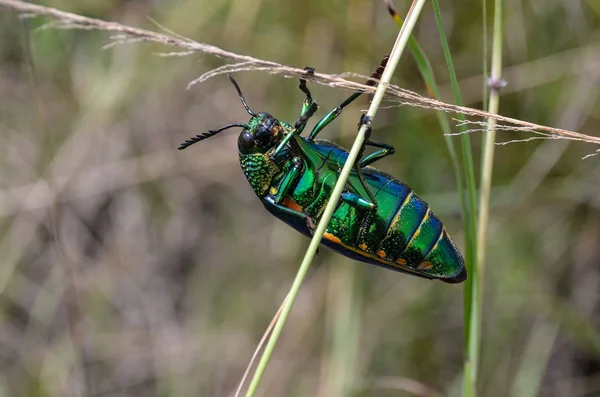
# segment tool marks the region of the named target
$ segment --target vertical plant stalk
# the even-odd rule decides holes
[[[480,323],[471,321],[472,308],[478,309],[477,300],[474,304],[472,299],[476,299],[480,294],[472,292],[477,290],[477,274],[474,259],[476,255],[475,238],[475,191],[474,178],[469,139],[462,139],[463,163],[468,189],[468,195],[465,193],[461,167],[459,163],[451,136],[451,128],[446,112],[437,111],[437,115],[445,138],[456,177],[457,189],[459,193],[465,234],[467,267],[470,274],[465,287],[465,357],[477,356],[478,345],[469,343],[478,339],[469,339],[469,335],[479,335],[477,327],[470,333],[470,324],[476,325]],[[441,98],[430,63],[424,52],[416,40],[411,36],[409,46],[431,98],[441,100]],[[455,103],[461,105],[462,101],[448,46],[444,34],[439,7],[437,0],[433,0],[433,4],[438,24],[439,33],[442,39],[442,45],[448,66],[454,97]],[[474,395],[476,374],[473,374],[471,360],[467,360],[465,364],[464,387],[464,396]],[[403,21],[395,11],[391,0],[384,0],[389,12],[396,21],[398,25],[402,26]],[[484,75],[487,75],[487,60],[483,59]],[[487,103],[487,88],[484,87],[484,99]],[[487,45],[484,45],[484,53],[487,53]],[[459,113],[458,117],[464,120],[463,116]],[[464,133],[467,127],[461,127]]]
[[[496,130],[496,120],[492,118],[488,118],[487,125],[487,130],[484,136],[485,142],[482,155],[482,166],[478,232],[478,253],[477,257],[480,276],[482,276],[483,272],[485,256],[485,246],[487,231],[489,212],[489,205],[494,154]],[[497,115],[499,108],[499,86],[503,84],[501,79],[502,67],[503,4],[503,0],[495,0],[495,8],[492,56],[492,66],[490,79],[489,112]]]
[[[460,199],[463,220],[465,225],[465,230],[467,230],[467,223],[469,208],[469,204],[467,196],[465,192],[461,165],[459,163],[457,153],[454,144],[448,113],[441,111],[437,111],[436,114],[442,130],[449,153],[451,163],[454,169],[457,187]],[[411,35],[408,45],[423,79],[428,92],[431,97],[437,100],[442,100],[431,64],[424,51],[415,38]],[[398,25],[402,28],[403,20],[395,10],[393,6],[392,0],[384,0],[389,12]]]
[[[471,344],[476,345],[474,348],[477,352],[480,342],[482,288],[481,283],[484,275],[487,231],[488,227],[490,194],[492,177],[496,134],[496,120],[488,117],[487,126],[487,131],[484,135],[484,143],[482,157],[478,227],[477,232],[477,272],[480,282],[476,298],[479,303],[473,310],[478,310],[471,320],[473,328],[477,330],[477,334],[472,335]],[[503,0],[495,0],[491,71],[490,79],[483,84],[490,84],[489,92],[488,111],[497,115],[499,108],[499,91],[501,87],[503,30]],[[478,371],[478,355],[470,356],[473,374]]]
[[[272,355],[274,349],[302,283],[338,202],[365,138],[367,125],[363,124],[360,128],[337,182],[307,250],[298,272],[290,290],[281,314],[277,321],[245,397],[253,397],[256,391]],[[405,22],[398,35],[387,64],[381,78],[366,116],[374,118],[384,96],[386,89],[397,66],[404,49],[426,0],[414,0],[408,13]]]
[[[477,375],[477,368],[479,324],[478,317],[480,303],[478,298],[479,282],[478,267],[476,262],[477,248],[476,232],[477,228],[476,205],[476,192],[474,170],[470,139],[468,134],[464,133],[468,128],[462,123],[461,129],[462,133],[461,138],[462,157],[467,188],[468,212],[462,216],[465,230],[466,252],[466,264],[469,275],[465,286],[464,307],[465,354],[463,395],[467,397],[475,397],[475,387]],[[456,105],[462,106],[462,100],[456,75],[447,40],[445,36],[439,4],[437,0],[432,0],[442,47],[448,70],[454,99]],[[463,114],[457,112],[457,118],[462,122],[465,118]]]
[[[482,38],[483,36],[482,45],[482,74],[485,79],[488,75],[488,40],[487,17],[487,0],[482,0]],[[483,109],[489,109],[488,98],[488,84],[484,82],[482,86]]]

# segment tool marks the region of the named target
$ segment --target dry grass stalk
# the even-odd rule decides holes
[[[209,54],[235,62],[209,71],[190,83],[187,88],[221,74],[243,71],[262,71],[287,77],[303,77],[320,84],[351,90],[362,90],[373,93],[376,89],[347,79],[347,77],[354,77],[365,81],[366,77],[353,73],[333,74],[314,73],[314,76],[306,76],[304,70],[244,55],[233,53],[212,45],[197,42],[164,29],[165,34],[82,16],[48,7],[36,5],[17,0],[0,0],[0,5],[18,12],[24,17],[47,16],[52,18],[53,22],[44,27],[49,28],[99,30],[119,33],[111,38],[112,42],[104,48],[120,44],[127,44],[145,41],[181,48],[183,51],[165,53],[161,56],[186,56],[196,53]],[[518,128],[500,125],[498,129],[524,131],[558,139],[580,141],[600,145],[600,138],[571,131],[542,125],[494,114],[473,108],[458,106],[431,99],[393,85],[389,85],[386,96],[401,105],[413,106],[453,113],[459,113],[469,116],[494,119],[501,122],[518,126]]]

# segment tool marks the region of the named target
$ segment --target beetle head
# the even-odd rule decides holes
[[[284,130],[280,122],[270,114],[264,112],[257,114],[248,106],[242,93],[236,81],[228,74],[229,79],[235,87],[242,103],[246,110],[251,116],[249,123],[234,123],[195,136],[187,140],[178,147],[179,151],[193,144],[213,136],[222,131],[234,127],[242,127],[243,129],[238,139],[238,147],[240,154],[244,154],[265,153],[280,142],[284,134]]]
[[[268,113],[259,113],[251,118],[248,124],[248,128],[244,128],[238,139],[238,149],[241,154],[264,153],[279,143],[283,136],[283,128],[278,120]]]

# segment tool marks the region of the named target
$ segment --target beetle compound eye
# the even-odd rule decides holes
[[[245,131],[240,134],[240,135],[238,139],[238,147],[240,151],[250,151],[254,146],[254,138],[250,132],[246,131]]]
[[[260,126],[256,132],[255,137],[259,144],[264,147],[269,145],[271,138],[271,134],[267,127],[263,126]]]

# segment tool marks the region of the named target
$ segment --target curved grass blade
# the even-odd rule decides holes
[[[470,139],[467,133],[461,135],[462,156],[467,189],[468,212],[464,218],[465,228],[466,254],[466,264],[469,275],[465,288],[464,306],[465,320],[464,326],[465,338],[465,350],[466,360],[464,366],[464,383],[463,396],[476,396],[475,386],[477,377],[479,327],[480,299],[480,281],[477,263],[477,244],[476,235],[477,231],[476,220],[476,192],[474,170]],[[457,105],[462,106],[462,99],[447,39],[444,32],[440,8],[437,0],[432,0],[435,15],[444,55],[449,73],[454,100]],[[460,129],[464,133],[467,129],[464,124],[465,118],[463,114],[457,114],[457,118],[461,123]]]

